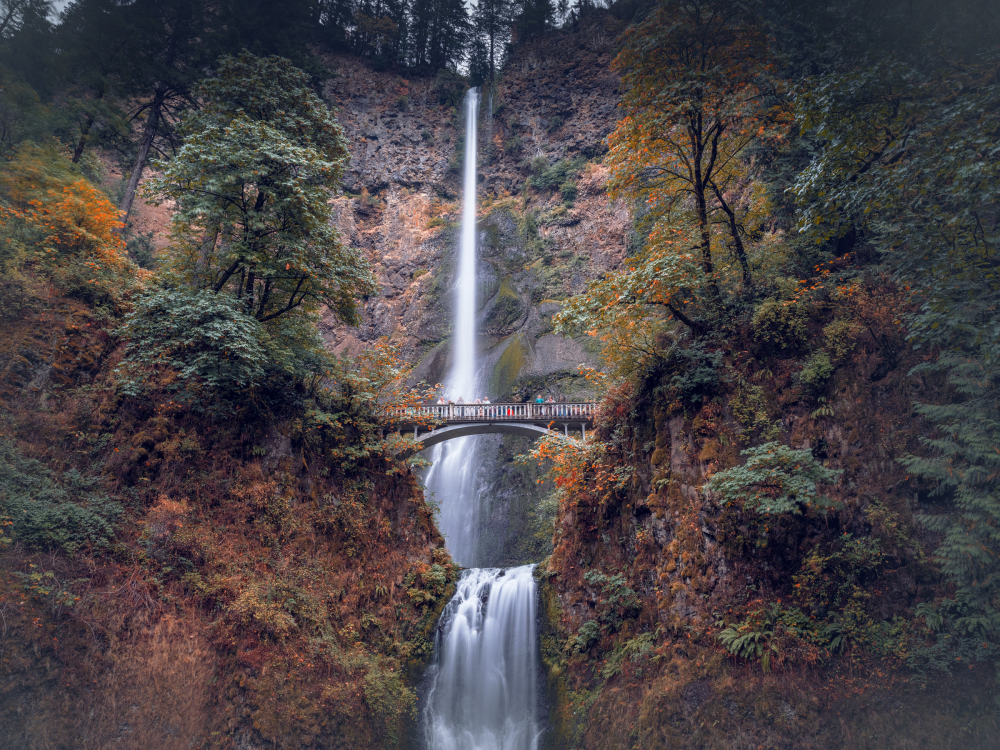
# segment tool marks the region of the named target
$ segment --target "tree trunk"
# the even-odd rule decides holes
[[[71,160],[74,164],[78,163],[84,151],[94,119],[92,115],[88,114],[81,130],[81,135]]]
[[[141,176],[158,129],[163,104],[166,98],[167,90],[167,84],[162,82],[157,84],[151,104],[139,149],[120,208],[124,215],[122,221],[127,224]]]
[[[95,118],[94,114],[86,113],[85,121],[81,131],[80,138],[74,152],[72,159],[72,163],[78,163],[86,146],[89,136],[90,131],[93,125]],[[95,98],[98,101],[102,100],[105,92],[103,86]]]
[[[752,289],[753,283],[745,248],[739,235],[739,229],[735,217],[735,213],[725,200],[721,191],[713,183],[712,187],[723,210],[729,219],[730,234],[733,240],[735,249],[742,271],[744,287],[748,290]]]

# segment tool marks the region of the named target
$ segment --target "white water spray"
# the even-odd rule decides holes
[[[449,400],[470,402],[477,398],[476,355],[477,271],[476,245],[477,131],[479,96],[477,89],[469,89],[465,102],[466,133],[463,178],[463,205],[458,267],[454,291],[455,311],[452,345],[452,367],[446,382],[445,395]],[[434,447],[430,458],[432,466],[424,477],[425,486],[439,504],[438,525],[445,537],[453,559],[462,566],[475,565],[478,544],[479,504],[475,480],[478,437],[467,437],[453,440]]]
[[[537,719],[536,589],[530,565],[505,570],[475,569],[465,572],[458,585],[458,592],[446,609],[436,641],[436,662],[431,671],[431,684],[424,716],[426,743],[431,750],[537,750],[540,731]]]
[[[464,572],[457,593],[446,608],[436,640],[435,655],[423,711],[425,741],[429,750],[537,750],[540,731],[537,716],[537,677],[536,587],[530,565],[506,570],[472,568]],[[473,88],[465,97],[466,135],[461,242],[455,292],[455,317],[452,370],[445,386],[448,399],[470,401],[478,397],[476,315],[476,135],[479,95]],[[438,523],[454,560],[465,567],[477,564],[480,503],[475,474],[481,460],[478,437],[467,437],[444,442],[433,449],[431,468],[425,477],[425,486],[440,504]]]

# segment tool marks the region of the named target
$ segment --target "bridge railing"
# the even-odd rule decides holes
[[[541,403],[443,404],[430,405],[391,410],[386,413],[387,419],[397,422],[409,422],[419,417],[421,421],[450,422],[473,421],[529,421],[536,422],[563,419],[593,421],[598,404],[589,402],[575,402],[573,403]]]

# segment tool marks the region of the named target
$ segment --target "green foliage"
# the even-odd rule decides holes
[[[450,581],[449,571],[441,565],[436,563],[421,571],[415,571],[407,575],[403,583],[407,590],[407,594],[414,606],[420,606],[433,604],[443,596]]]
[[[603,679],[609,679],[620,672],[623,664],[627,660],[638,662],[652,650],[655,644],[655,634],[646,632],[639,635],[617,646],[609,656],[600,672]]]
[[[996,446],[1000,444],[1000,338],[996,326],[996,310],[1000,300],[1000,238],[995,218],[1000,196],[1000,93],[996,51],[976,56],[970,47],[954,49],[955,56],[895,56],[887,53],[862,65],[821,75],[798,101],[800,125],[817,138],[814,156],[793,187],[800,206],[799,229],[804,236],[823,244],[860,227],[898,281],[910,288],[918,308],[907,320],[913,345],[940,352],[914,372],[941,375],[951,388],[937,403],[918,404],[915,411],[936,428],[936,434],[922,436],[925,452],[902,459],[909,474],[931,484],[943,507],[924,513],[921,520],[942,536],[935,557],[956,589],[946,608],[956,636],[975,633],[995,639],[1000,632],[1000,459]]]
[[[765,673],[770,672],[774,661],[782,661],[795,655],[809,659],[808,650],[812,647],[831,652],[843,651],[846,643],[838,623],[813,620],[797,607],[783,607],[778,603],[773,602],[749,611],[745,620],[726,626],[715,637],[730,654],[747,661],[759,663]]]
[[[829,350],[837,359],[842,359],[852,352],[856,345],[855,338],[859,328],[853,321],[845,319],[837,319],[823,328],[824,339]]]
[[[688,346],[676,345],[667,353],[668,365],[672,373],[669,383],[684,404],[696,405],[712,395],[719,383],[719,373],[723,359],[723,350],[710,350],[703,341],[686,341]]]
[[[267,334],[264,325],[245,313],[233,298],[204,290],[157,290],[141,297],[116,333],[126,339],[125,356],[116,373],[119,377],[119,387],[124,395],[139,396],[144,390],[143,384],[157,367],[169,366],[174,369],[186,387],[228,393],[249,389],[258,384],[268,363]]]
[[[596,570],[591,570],[584,574],[585,581],[589,584],[600,589],[601,595],[597,603],[597,610],[601,633],[606,635],[618,631],[625,621],[638,615],[641,608],[641,603],[636,593],[628,584],[623,573],[619,573],[610,576]]]
[[[842,610],[851,598],[862,591],[885,562],[885,555],[877,539],[870,537],[858,537],[845,532],[825,551],[817,547],[804,560],[801,569],[794,577],[797,594],[815,616],[822,617]]]
[[[585,157],[576,157],[563,159],[550,166],[543,157],[537,157],[531,164],[533,174],[528,181],[529,185],[535,188],[543,190],[560,189],[569,183],[573,183],[573,189],[575,198],[575,178],[586,163]],[[566,197],[564,192],[564,199],[573,200]]]
[[[763,385],[739,378],[736,384],[736,390],[729,402],[730,409],[738,421],[746,430],[741,436],[741,441],[745,444],[750,442],[756,434],[760,434],[767,440],[775,440],[780,436],[781,430],[778,422],[772,420],[769,411],[766,393]]]
[[[828,353],[822,349],[811,355],[804,363],[802,369],[798,374],[798,381],[813,391],[817,391],[823,386],[833,373],[834,369]]]
[[[808,306],[793,297],[794,289],[787,289],[785,294],[778,297],[768,297],[757,306],[751,319],[755,338],[767,342],[779,350],[796,349],[808,341]],[[795,283],[791,280],[787,280],[787,287]]]
[[[932,673],[947,673],[958,667],[968,668],[975,663],[997,661],[1000,657],[1000,647],[995,640],[985,640],[976,627],[969,627],[970,621],[981,617],[979,609],[974,603],[963,603],[948,598],[936,603],[921,602],[914,609],[914,616],[923,620],[929,637],[911,650],[907,657],[907,665],[926,679]]]
[[[942,371],[959,396],[952,404],[916,404],[916,411],[938,427],[938,436],[920,438],[930,450],[930,456],[907,455],[901,461],[908,471],[934,483],[934,495],[946,499],[950,507],[945,512],[922,514],[921,521],[943,536],[935,554],[945,574],[957,587],[954,603],[955,624],[962,632],[1000,635],[1000,453],[997,448],[1000,443],[1000,345],[992,341],[978,347],[978,352],[943,352],[936,361],[915,368],[922,372]]]
[[[589,620],[583,624],[577,632],[576,636],[571,641],[574,653],[586,653],[592,647],[599,642],[601,634],[601,628],[598,620]]]
[[[764,629],[750,629],[746,624],[742,624],[725,628],[718,634],[717,638],[730,654],[749,661],[759,660],[765,673],[770,672],[771,653],[778,653],[778,646],[774,639],[775,634],[772,626]],[[769,621],[766,626],[771,626]]]
[[[31,550],[56,550],[69,555],[106,548],[114,538],[115,527],[122,512],[121,506],[94,488],[99,479],[83,475],[73,468],[58,475],[38,460],[24,458],[10,439],[0,437],[0,520],[5,519],[8,538]]]
[[[31,563],[27,573],[14,572],[14,576],[19,579],[25,592],[37,600],[43,601],[56,613],[73,606],[81,597],[72,591],[75,584],[86,583],[89,579],[61,580],[54,570],[43,570],[38,565]]]
[[[369,669],[364,678],[364,689],[365,699],[370,709],[384,720],[388,728],[389,738],[394,747],[397,740],[395,725],[399,720],[416,718],[417,708],[417,696],[414,690],[405,686],[403,679],[406,675],[395,665],[386,666],[376,665]]]
[[[742,503],[744,508],[761,514],[802,513],[805,508],[827,509],[833,506],[833,501],[819,492],[817,484],[833,484],[842,471],[829,469],[816,460],[809,450],[794,450],[785,445],[773,441],[740,452],[748,458],[744,465],[718,472],[707,483],[708,489],[718,493],[725,504]]]
[[[372,293],[378,288],[363,256],[345,245],[335,227],[329,193],[338,186],[349,154],[343,132],[322,100],[310,90],[308,76],[280,57],[259,58],[246,54],[221,59],[216,76],[202,82],[195,93],[205,106],[186,115],[180,128],[186,142],[172,161],[159,164],[164,176],[149,181],[147,190],[159,200],[174,199],[173,233],[180,243],[173,273],[196,287],[235,296],[248,314],[263,322],[297,311],[313,311],[325,304],[346,322],[358,322],[356,295]]]
[[[468,87],[465,79],[455,71],[447,68],[443,68],[438,71],[434,81],[434,89],[437,94],[439,103],[443,105],[461,109],[466,91]]]

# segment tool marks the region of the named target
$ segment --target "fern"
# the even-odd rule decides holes
[[[818,484],[832,484],[843,471],[828,469],[816,460],[808,450],[795,450],[776,442],[768,442],[761,446],[741,451],[747,458],[747,464],[716,473],[706,486],[721,495],[724,503],[743,502],[745,508],[762,514],[801,513],[803,508],[810,506],[825,509],[833,506],[833,501],[818,491]]]

